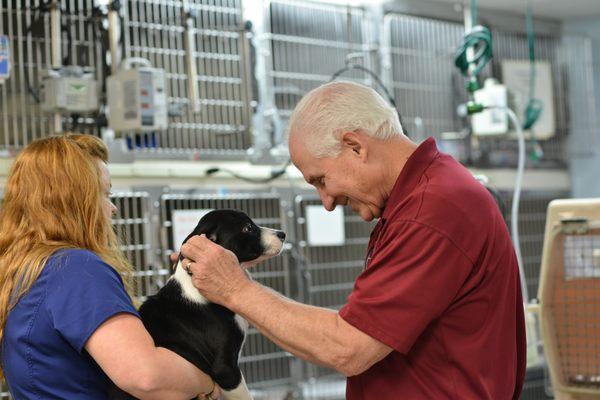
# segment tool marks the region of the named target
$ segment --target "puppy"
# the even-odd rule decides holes
[[[171,277],[156,295],[149,297],[142,305],[139,310],[143,323],[158,346],[166,348],[180,355],[206,373],[222,388],[222,396],[229,400],[252,399],[238,365],[239,356],[248,325],[244,319],[226,308],[205,299],[192,284],[191,276],[186,272],[182,264],[183,257],[180,255],[179,261]],[[205,215],[183,243],[193,236],[204,234],[212,241],[233,252],[237,257],[241,265],[250,265],[277,255],[281,252],[285,236],[284,232],[257,226],[245,213],[234,210],[215,210]],[[130,399],[134,398],[112,385],[110,399]]]

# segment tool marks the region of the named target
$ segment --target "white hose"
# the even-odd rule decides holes
[[[517,133],[518,145],[518,163],[512,202],[511,213],[511,233],[518,263],[523,300],[527,305],[529,301],[529,297],[521,251],[519,237],[518,216],[521,190],[525,164],[525,139],[521,124],[517,116],[510,108],[502,106],[490,106],[485,109],[501,109],[505,111],[510,119]]]

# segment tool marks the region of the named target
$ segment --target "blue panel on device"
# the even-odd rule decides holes
[[[10,63],[9,42],[9,38],[5,35],[0,35],[0,80],[8,78],[10,73]]]

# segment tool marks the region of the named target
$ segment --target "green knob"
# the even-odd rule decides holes
[[[468,91],[472,93],[480,89],[480,86],[476,78],[474,77],[467,82],[466,87]]]
[[[483,105],[472,100],[471,100],[467,102],[467,111],[469,115],[471,115],[477,113],[478,113],[484,110],[484,106]]]

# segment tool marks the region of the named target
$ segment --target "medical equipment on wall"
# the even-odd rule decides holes
[[[4,35],[0,35],[0,84],[2,84],[5,80],[9,78],[10,74],[11,65],[10,64],[10,49],[9,40],[8,36]]]
[[[90,113],[98,110],[98,102],[97,83],[94,77],[93,71],[89,68],[84,68],[76,66],[71,66],[67,67],[55,68],[44,71],[42,75],[40,95],[40,104],[43,111],[50,112],[57,112],[65,114],[80,113]]]
[[[167,103],[165,73],[164,69],[153,68],[148,60],[140,58],[130,58],[124,60],[116,74],[107,77],[107,91],[108,119],[109,127],[119,132],[126,131],[147,132],[167,129],[168,125],[167,114]]]
[[[459,116],[466,117],[484,111],[493,113],[497,111],[504,112],[511,121],[517,134],[518,144],[518,163],[512,202],[511,215],[511,233],[519,268],[521,287],[524,303],[528,304],[529,298],[520,246],[518,220],[519,205],[525,162],[525,141],[521,123],[515,113],[500,101],[498,105],[491,102],[487,104],[480,102],[490,97],[499,99],[504,96],[499,94],[506,89],[496,88],[492,89],[496,83],[491,81],[483,88],[489,92],[494,91],[498,96],[475,95],[480,88],[477,75],[492,57],[492,39],[490,31],[481,25],[476,25],[477,8],[476,0],[471,0],[470,7],[465,7],[464,13],[465,17],[465,36],[456,53],[455,64],[467,79],[466,87],[469,95],[467,103],[459,105],[457,112]],[[483,124],[484,128],[489,128],[497,124]],[[481,121],[488,122],[487,117],[483,116]]]
[[[44,15],[49,13],[50,53],[50,62],[52,70],[60,70],[64,64],[74,64],[72,51],[72,46],[67,46],[67,53],[63,60],[62,51],[62,34],[66,33],[68,42],[72,42],[70,29],[66,24],[62,24],[62,3],[52,0],[41,1],[37,6],[31,7],[34,16],[24,30],[24,36],[27,38],[32,35],[34,30],[44,26],[46,20]],[[62,113],[59,110],[61,105],[47,103],[47,111],[54,110],[53,115],[53,119],[54,133],[59,133],[63,131]],[[30,81],[29,73],[26,72],[23,77],[29,93],[36,103],[41,103],[40,96]],[[47,31],[43,30],[41,35],[47,35]]]
[[[467,79],[466,88],[468,92],[469,98],[465,106],[468,115],[483,111],[483,105],[474,99],[474,94],[480,87],[477,76],[493,56],[492,45],[492,37],[488,28],[481,25],[476,25],[477,17],[477,9],[476,0],[471,0],[470,8],[465,6],[465,34],[462,41],[457,50],[454,61],[455,65]]]
[[[504,134],[508,132],[508,119],[506,113],[501,109],[507,106],[507,91],[506,87],[493,78],[489,78],[485,80],[483,88],[476,91],[473,94],[475,102],[489,108],[478,113],[473,114],[471,120],[472,132],[476,135],[482,136]]]
[[[539,313],[542,338],[550,372],[555,398],[559,400],[581,400],[600,399],[600,199],[570,199],[566,200],[554,200],[548,205],[538,294],[539,304],[536,309]]]
[[[539,139],[550,139],[556,134],[554,103],[554,96],[552,70],[550,62],[546,61],[538,61],[532,66],[530,62],[525,60],[503,60],[500,65],[504,84],[507,88],[509,95],[509,106],[517,112],[523,122],[523,128],[526,132],[526,136],[532,140]],[[535,92],[535,98],[531,98],[532,87]]]

